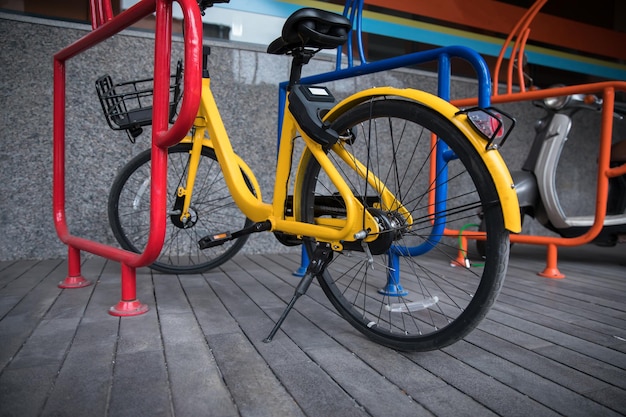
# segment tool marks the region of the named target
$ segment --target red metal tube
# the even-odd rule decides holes
[[[166,148],[175,145],[186,135],[193,124],[200,104],[202,69],[202,21],[196,0],[180,0],[184,18],[185,47],[184,58],[185,65],[184,72],[184,93],[178,118],[168,131],[163,130],[157,131],[153,138],[153,144],[162,148]],[[166,62],[161,58],[155,57],[155,64],[160,68],[165,65],[169,68],[169,57]],[[162,75],[164,84],[169,86],[169,69],[166,77],[165,70]],[[161,109],[164,113],[167,121],[167,109]],[[157,26],[157,37],[159,34]],[[155,67],[155,77],[157,69]]]
[[[167,168],[167,148],[179,142],[191,128],[200,103],[201,85],[201,62],[202,26],[198,3],[194,0],[177,0],[181,5],[185,19],[185,43],[184,96],[178,119],[172,128],[168,131],[172,17],[172,0],[143,0],[113,18],[110,0],[90,0],[92,15],[92,26],[94,30],[54,55],[53,66],[53,214],[55,227],[60,240],[68,246],[68,277],[58,285],[64,288],[76,288],[90,284],[80,274],[80,251],[84,250],[121,263],[121,278],[122,294],[121,301],[110,309],[109,313],[115,316],[131,316],[145,313],[148,307],[136,299],[136,268],[150,264],[157,258],[162,248],[165,236]],[[66,217],[65,180],[65,134],[66,80],[65,65],[66,61],[116,34],[156,11],[157,28],[155,36],[154,90],[151,187],[150,232],[147,245],[143,253],[138,254],[69,234]]]
[[[144,266],[154,261],[160,252],[164,237],[164,226],[166,171],[166,148],[180,141],[191,127],[199,106],[201,87],[201,61],[202,27],[199,9],[196,0],[179,0],[185,17],[186,44],[185,49],[184,95],[179,117],[171,130],[167,131],[168,112],[155,100],[154,128],[153,142],[152,191],[156,204],[152,207],[151,219],[155,227],[151,232],[148,245],[143,254],[136,254],[71,235],[68,231],[65,212],[65,61],[87,50],[156,11],[157,17],[161,22],[155,37],[155,87],[155,94],[161,94],[169,88],[169,66],[171,51],[171,1],[161,0],[143,0],[57,53],[54,57],[53,128],[53,212],[55,227],[59,238],[68,245],[135,267]]]
[[[91,285],[91,282],[87,280],[83,277],[81,273],[80,262],[80,251],[72,246],[68,246],[68,274],[65,279],[58,284],[58,287],[63,289],[80,288],[85,287]]]
[[[108,21],[112,18],[112,9],[110,0],[90,0],[91,19],[92,23],[92,29],[96,29]]]

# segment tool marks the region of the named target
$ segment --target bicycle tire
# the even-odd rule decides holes
[[[167,213],[167,220],[165,242],[160,255],[150,268],[164,273],[177,274],[195,274],[204,272],[216,267],[230,259],[241,249],[249,236],[245,235],[217,246],[201,250],[198,246],[198,241],[206,235],[233,230],[239,224],[242,229],[253,224],[237,207],[228,190],[214,151],[211,147],[203,147],[193,192],[190,210],[192,215],[189,223],[182,225],[174,211]],[[108,209],[109,222],[115,237],[123,249],[139,253],[146,247],[149,229],[151,151],[149,149],[140,153],[125,166],[116,177],[109,194]],[[178,187],[185,184],[191,144],[183,142],[168,149],[168,177],[167,204],[168,210],[173,210]],[[248,180],[248,186],[252,188]]]
[[[384,99],[363,103],[349,110],[332,122],[332,128],[350,140],[342,140],[327,153],[344,178],[365,205],[379,216],[379,223],[386,223],[385,216],[395,222],[386,231],[394,234],[394,240],[387,250],[369,258],[364,251],[346,250],[335,252],[334,258],[318,280],[325,294],[336,309],[350,324],[377,343],[403,351],[426,351],[445,347],[466,336],[486,315],[499,293],[508,265],[509,235],[504,226],[502,211],[494,183],[483,161],[463,133],[448,120],[428,107],[401,99]],[[485,251],[484,266],[467,268],[456,264],[458,238],[434,236],[432,218],[428,211],[427,193],[432,187],[428,178],[428,163],[434,151],[430,140],[431,132],[445,142],[457,157],[445,162],[448,172],[445,216],[446,226],[458,229],[464,224],[476,222],[481,211],[486,229]],[[305,158],[298,217],[309,223],[324,215],[337,217],[342,201],[316,160],[310,156]],[[411,214],[411,224],[398,211],[381,207],[372,187],[364,185],[363,178],[340,159],[334,151],[336,146],[345,147],[388,187]],[[428,249],[418,256],[405,256],[411,251],[424,246]],[[305,240],[310,256],[316,242]],[[338,199],[331,209],[325,208],[330,198]],[[399,282],[389,281],[389,277],[400,278]]]

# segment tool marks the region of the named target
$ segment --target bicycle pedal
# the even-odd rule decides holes
[[[198,241],[199,249],[205,249],[218,246],[223,244],[228,241],[232,240],[234,238],[230,232],[223,232],[212,235],[209,235],[204,237]]]
[[[264,221],[262,222],[258,222],[238,231],[232,232],[227,231],[205,236],[198,241],[199,249],[205,249],[221,245],[226,242],[251,234],[271,230],[272,225],[270,221]]]

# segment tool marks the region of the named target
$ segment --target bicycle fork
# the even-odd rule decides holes
[[[299,283],[295,290],[295,292],[290,301],[268,336],[262,341],[266,343],[270,343],[298,299],[305,294],[314,278],[320,276],[324,272],[326,267],[331,261],[333,257],[333,252],[330,243],[318,242],[312,256],[304,276]]]
[[[172,212],[170,213],[173,223],[182,228],[186,228],[195,224],[195,220],[190,211],[192,196],[202,151],[203,139],[206,129],[196,127],[199,126],[203,127],[205,122],[199,118],[196,118],[196,126],[193,127],[191,132],[192,140],[192,148],[189,155],[186,180],[185,184],[179,184],[174,207]]]

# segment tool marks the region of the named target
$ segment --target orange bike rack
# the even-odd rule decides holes
[[[166,208],[167,148],[179,142],[191,128],[199,106],[201,89],[201,68],[202,22],[196,0],[176,0],[183,10],[185,30],[185,43],[184,94],[179,115],[175,123],[168,130],[168,118],[172,25],[172,0],[143,0],[113,18],[110,0],[90,0],[92,25],[92,31],[54,55],[53,132],[53,212],[55,227],[60,240],[68,246],[68,276],[58,286],[62,288],[78,288],[91,285],[81,274],[80,252],[86,251],[121,263],[121,300],[108,311],[113,316],[131,316],[145,313],[149,308],[136,298],[136,268],[148,265],[158,257],[163,245],[165,234]],[[127,251],[73,235],[69,233],[66,218],[65,181],[65,102],[66,84],[65,65],[66,61],[116,34],[143,18],[156,13],[152,147],[150,232],[147,245],[142,254]]]
[[[549,97],[577,94],[601,94],[603,101],[599,147],[596,200],[594,222],[591,228],[581,236],[570,238],[517,234],[511,235],[510,240],[515,243],[542,245],[547,247],[546,268],[538,275],[550,278],[564,278],[557,265],[558,246],[578,246],[589,243],[599,234],[602,229],[606,215],[606,207],[608,195],[608,179],[626,174],[626,164],[610,169],[610,152],[612,137],[615,91],[626,91],[626,81],[612,81],[538,90],[526,89],[522,65],[515,66],[515,61],[523,64],[524,49],[530,33],[530,25],[547,0],[537,0],[526,12],[510,33],[502,47],[493,72],[493,95],[491,99],[492,104],[537,100]],[[498,94],[498,77],[507,49],[515,37],[508,64],[506,90],[505,94]],[[476,105],[477,99],[463,99],[452,101],[457,107]],[[519,92],[513,92],[513,79],[515,75],[518,81]],[[458,236],[460,231],[446,230],[446,235]],[[468,238],[478,238],[479,234],[463,234]]]

